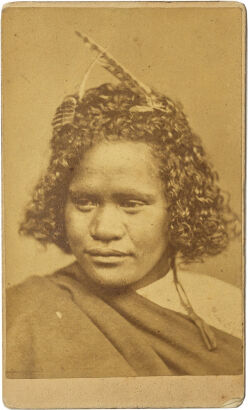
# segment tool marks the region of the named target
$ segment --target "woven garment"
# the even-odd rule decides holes
[[[76,263],[47,277],[33,277],[21,284],[9,289],[7,295],[7,355],[6,360],[7,378],[50,378],[148,376],[177,375],[233,375],[242,373],[242,345],[240,340],[217,329],[213,329],[217,342],[217,349],[211,351],[207,350],[196,326],[184,315],[159,306],[131,290],[104,290],[89,281]]]

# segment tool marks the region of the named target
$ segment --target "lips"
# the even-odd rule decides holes
[[[94,248],[84,251],[92,256],[107,257],[122,257],[130,255],[130,253],[112,249],[105,249]]]
[[[92,249],[88,249],[84,252],[90,257],[92,263],[97,266],[104,268],[109,268],[117,266],[123,263],[126,259],[127,258],[131,256],[131,253],[127,252],[125,252],[113,249],[99,248],[90,248]]]

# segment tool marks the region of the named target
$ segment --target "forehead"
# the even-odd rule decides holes
[[[85,185],[105,184],[120,185],[133,185],[145,188],[149,186],[150,188],[155,187],[160,189],[162,184],[159,175],[159,165],[158,161],[152,154],[151,148],[148,144],[141,142],[126,142],[101,142],[90,149],[85,153],[76,170],[71,184],[76,188]]]

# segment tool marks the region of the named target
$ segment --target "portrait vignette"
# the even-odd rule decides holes
[[[244,190],[245,37],[246,11],[241,3],[179,3],[72,3],[44,5],[22,3],[4,6],[2,27],[3,111],[4,228],[3,289],[4,354],[3,394],[5,404],[13,407],[171,407],[240,405],[244,396],[244,380],[237,353],[239,337],[243,340],[244,233]],[[195,185],[214,184],[211,194],[217,210],[211,210],[210,233],[219,224],[214,239],[203,240],[202,232],[191,215],[192,210],[180,208],[182,223],[178,218],[181,201],[179,176],[175,176],[158,142],[161,118],[165,121],[169,114],[171,118],[163,148],[170,145],[170,135],[188,135],[189,146],[208,176]],[[76,356],[84,350],[79,342],[83,333],[88,337],[86,367],[94,365],[81,376]],[[175,159],[167,149],[173,163],[188,166],[187,154],[175,150]],[[217,346],[223,351],[213,360],[208,356]],[[171,171],[171,193],[163,178]],[[166,317],[170,336],[161,328]],[[58,362],[64,350],[68,357],[63,364]],[[118,108],[122,103],[124,112],[117,122]],[[127,198],[125,186],[135,190]],[[123,247],[105,247],[110,241]],[[38,292],[32,302],[28,292]],[[113,355],[105,365],[103,355]],[[191,343],[198,359],[188,350]],[[8,326],[10,335],[7,344],[5,332]],[[83,142],[77,140],[81,126]],[[176,206],[167,198],[178,198]],[[105,368],[96,374],[98,363]],[[235,364],[227,365],[225,355]],[[167,351],[160,340],[169,343]],[[171,296],[164,299],[164,288]],[[211,206],[206,198],[204,210]],[[48,332],[43,343],[42,330]],[[114,131],[106,126],[108,120]],[[221,303],[213,302],[221,296]],[[135,130],[135,139],[129,132]],[[44,387],[48,393],[42,397]],[[77,313],[82,310],[84,319]],[[186,227],[186,220],[193,225]],[[183,348],[187,353],[183,360]]]

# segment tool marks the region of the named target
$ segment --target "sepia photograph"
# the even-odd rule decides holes
[[[180,391],[179,385],[195,378],[199,396],[201,384],[224,380],[209,399],[198,404],[220,406],[232,399],[242,403],[243,379],[244,266],[243,201],[244,179],[245,8],[240,3],[224,2],[154,3],[150,2],[80,3],[27,2],[5,5],[2,14],[3,166],[4,266],[3,290],[4,344],[4,377],[6,401],[17,405],[10,393],[23,382],[29,390],[34,381],[53,383],[106,380],[108,384],[123,380],[144,383],[159,381],[161,391],[167,380]],[[23,401],[18,387],[19,403],[44,406],[27,396]],[[127,406],[125,402],[95,403],[96,407]],[[70,400],[61,404],[55,400],[56,405],[66,408],[75,405]],[[151,408],[161,402],[142,401]],[[185,407],[195,403],[190,397],[185,402]],[[174,406],[184,404],[173,398]],[[82,408],[88,403],[78,401]],[[136,407],[141,405],[137,398]]]

